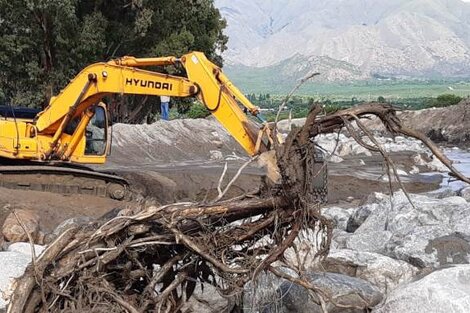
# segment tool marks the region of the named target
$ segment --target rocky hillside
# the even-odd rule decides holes
[[[436,108],[417,111],[407,111],[402,113],[400,117],[407,126],[412,127],[427,134],[434,142],[446,142],[452,144],[470,146],[470,100],[464,100],[458,105],[446,108]]]
[[[435,142],[470,147],[470,100],[466,99],[459,104],[454,106],[443,108],[433,108],[415,111],[405,111],[398,114],[405,126],[409,127],[424,133]],[[379,125],[379,121],[373,121],[374,127]]]
[[[354,79],[372,75],[445,76],[465,76],[470,68],[470,4],[459,0],[327,0],[310,1],[306,0],[279,0],[275,1],[247,0],[234,1],[224,0],[216,0],[216,4],[228,23],[227,33],[230,39],[225,57],[229,65],[243,65],[251,67],[262,67],[271,66],[299,56],[311,61],[319,57],[327,57],[338,63],[328,62],[331,69],[326,76],[330,80]],[[348,63],[351,70],[344,70],[344,63]]]

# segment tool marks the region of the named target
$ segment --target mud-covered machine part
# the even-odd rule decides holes
[[[6,165],[0,164],[0,187],[12,189],[30,190],[63,194],[81,194],[109,198],[117,200],[127,200],[131,198],[129,183],[122,177],[107,173],[97,172],[91,169],[84,167],[77,168],[53,165],[38,165],[34,164],[22,165]]]
[[[313,192],[311,193],[315,196],[315,200],[320,203],[324,204],[328,202],[328,165],[325,159],[325,154],[322,150],[317,147],[313,147],[314,159],[313,167],[312,171],[314,174],[313,178],[310,184]]]

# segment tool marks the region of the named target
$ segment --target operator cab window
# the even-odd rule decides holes
[[[95,109],[95,113],[94,115],[88,124],[85,132],[86,136],[86,140],[85,155],[104,155],[106,151],[107,136],[107,132],[106,113],[103,107],[97,106]]]

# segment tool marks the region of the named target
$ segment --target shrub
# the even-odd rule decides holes
[[[456,95],[450,94],[445,94],[438,96],[436,99],[431,102],[431,106],[436,107],[445,107],[458,104],[462,99],[462,97]]]
[[[185,115],[188,118],[204,118],[210,115],[210,112],[202,103],[196,102],[194,103],[193,103]]]

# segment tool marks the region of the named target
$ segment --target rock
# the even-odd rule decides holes
[[[337,152],[341,157],[350,156],[348,155],[353,155],[356,153],[363,151],[364,150],[359,150],[360,148],[358,147],[354,152],[353,149],[353,145],[350,143],[344,141],[347,140],[346,137],[340,136],[340,142],[338,143]],[[335,142],[332,142],[332,144],[335,144]]]
[[[344,159],[339,156],[335,155],[331,155],[328,159],[327,158],[328,162],[336,163],[340,163],[344,161]]]
[[[18,209],[8,215],[4,222],[2,232],[4,236],[7,241],[14,242],[29,241],[27,233],[24,230],[22,226],[18,223],[18,219],[22,222],[27,231],[31,236],[33,241],[37,242],[40,228],[39,221],[39,216],[35,212],[28,210]],[[16,212],[16,215],[13,213]]]
[[[439,189],[425,193],[425,195],[433,198],[442,199],[449,197],[456,196],[457,194],[457,192],[451,188],[449,187],[444,187]]]
[[[209,151],[210,155],[210,160],[222,160],[224,159],[223,154],[220,150],[211,150]]]
[[[75,217],[68,219],[64,221],[55,228],[53,232],[55,235],[59,235],[69,228],[82,226],[91,222],[95,220],[94,219],[90,217],[84,216],[78,216],[80,217]]]
[[[432,156],[424,155],[424,158],[422,154],[417,154],[413,157],[413,161],[415,165],[419,166],[423,166],[427,167],[428,170],[433,171],[442,172],[446,172],[450,170],[439,160],[435,157],[431,155]]]
[[[257,313],[259,312],[268,313],[274,308],[280,307],[278,289],[285,280],[282,279],[269,272],[261,272],[255,281],[250,281],[245,285],[243,295],[243,301],[244,313]],[[282,267],[276,267],[281,271],[290,275],[296,277],[296,273],[288,268]],[[274,311],[279,313],[282,311]]]
[[[359,155],[372,156],[372,155],[371,151],[361,146],[356,144],[357,143],[352,143],[352,147],[351,152],[352,155]]]
[[[222,148],[224,144],[221,140],[214,140],[210,142],[215,145],[218,149]]]
[[[339,229],[333,229],[332,238],[332,243],[331,248],[332,250],[336,250],[345,249],[348,238],[351,237],[352,234],[343,230]]]
[[[32,255],[31,247],[30,243],[18,242],[10,245],[9,245],[7,250],[11,252],[17,252],[27,256],[31,259]],[[45,246],[41,245],[34,245],[35,253],[36,256],[39,256],[45,248]]]
[[[256,284],[250,281],[245,288],[244,297],[244,312],[249,313],[261,312],[266,313],[323,313],[321,307],[315,303],[319,301],[317,297],[313,302],[306,289],[302,287],[285,280],[281,279],[270,273],[259,274]],[[382,301],[383,296],[378,289],[362,279],[347,276],[335,273],[325,273],[309,273],[304,277],[308,282],[317,288],[321,289],[327,297],[334,300],[334,302],[343,305],[356,306],[360,309],[351,309],[337,308],[331,303],[327,303],[327,308],[329,313],[360,313],[365,312],[366,308],[371,308]],[[286,268],[277,268],[294,277],[298,277],[295,272]]]
[[[387,245],[387,254],[398,259],[404,260],[420,268],[429,267],[437,267],[448,264],[464,264],[469,263],[470,249],[469,238],[458,233],[454,233],[449,229],[443,226],[428,226],[426,227],[418,227],[415,231],[410,233],[403,237],[397,235],[393,237]]]
[[[401,176],[407,176],[408,174],[405,170],[399,169],[396,170],[398,175]],[[391,174],[393,174],[393,171],[391,171]]]
[[[77,217],[69,218],[61,223],[55,228],[53,232],[46,235],[44,241],[45,244],[49,244],[54,240],[62,233],[68,229],[75,227],[79,227],[90,223],[96,220],[92,217],[82,216]],[[116,216],[120,211],[120,209],[113,209],[108,212],[98,219],[104,222]]]
[[[470,202],[470,187],[466,187],[466,188],[461,189],[458,193],[459,196],[463,198],[467,201]]]
[[[409,173],[409,174],[414,175],[419,174],[420,172],[419,168],[417,166],[413,165]]]
[[[24,273],[25,269],[31,260],[28,256],[21,253],[8,251],[6,252],[0,252],[0,310],[5,308],[5,307],[8,302],[6,298],[10,295],[12,290],[10,286],[14,278],[16,278],[20,276]]]
[[[393,233],[389,231],[371,231],[369,232],[355,233],[348,237],[346,241],[346,248],[354,250],[371,252],[380,253],[384,253],[386,250],[386,246],[388,242],[393,235]]]
[[[201,284],[197,284],[193,294],[189,300],[184,306],[182,311],[185,312],[218,313],[221,312],[231,312],[235,304],[235,299],[229,299],[222,297],[212,285],[208,284],[204,284],[202,289]]]
[[[417,281],[400,286],[391,293],[380,307],[374,310],[373,313],[400,313],[404,312],[411,313],[420,313],[424,312],[441,313],[467,313],[470,309],[470,265],[458,265],[447,268],[443,268],[435,271]]]
[[[352,213],[346,224],[346,231],[351,232],[353,232],[362,225],[367,218],[378,206],[377,204],[373,204],[369,205],[365,205],[360,207]]]
[[[363,155],[368,156],[372,156],[372,153],[367,149],[357,143],[352,137],[348,137],[343,134],[338,135],[336,134],[323,134],[315,137],[316,144],[323,148],[329,156],[334,152],[337,156],[341,157]],[[379,143],[386,151],[391,152],[416,151],[422,153],[426,151],[423,145],[418,140],[405,138],[395,138],[395,142],[391,138],[381,137],[376,137]],[[362,139],[367,143],[372,144],[370,140],[366,135]]]
[[[380,291],[369,283],[361,279],[335,273],[312,273],[305,276],[310,284],[319,289],[326,295],[327,311],[331,313],[340,312],[365,312],[366,309],[372,308],[382,301],[383,297]],[[270,309],[263,312],[303,313],[318,312],[322,312],[320,306],[313,302],[308,292],[305,288],[286,281],[282,283],[278,290],[279,301],[276,308],[271,306]],[[333,302],[341,306],[354,307],[358,309],[346,311],[343,308],[335,306]],[[281,308],[281,311],[276,311],[277,308]],[[320,301],[317,297],[316,302]]]
[[[470,204],[460,197],[450,197],[442,199],[437,199],[422,195],[410,195],[414,206],[411,205],[403,192],[396,192],[390,203],[390,197],[378,194],[374,197],[377,199],[376,208],[347,240],[346,245],[349,249],[381,253],[393,258],[408,262],[418,267],[438,267],[445,264],[454,263],[468,263],[470,259],[468,246],[470,235]],[[445,241],[449,244],[441,244]]]
[[[411,265],[406,262],[397,260],[375,253],[366,252],[345,249],[341,250],[332,250],[322,264],[323,269],[329,272],[341,273],[346,275],[363,279],[378,287],[383,294],[385,294],[394,289],[400,284],[410,281],[418,273],[418,268]]]
[[[432,157],[432,161],[425,165],[429,168],[429,169],[433,171],[444,172],[448,172],[449,170],[440,160],[435,157]]]
[[[459,205],[467,205],[467,201],[463,198],[458,196],[450,196],[452,197],[448,197],[444,198],[445,201],[452,204]]]
[[[346,230],[349,218],[355,211],[357,209],[347,209],[339,207],[327,207],[321,209],[323,215],[334,221],[335,225],[334,227],[342,230]]]

